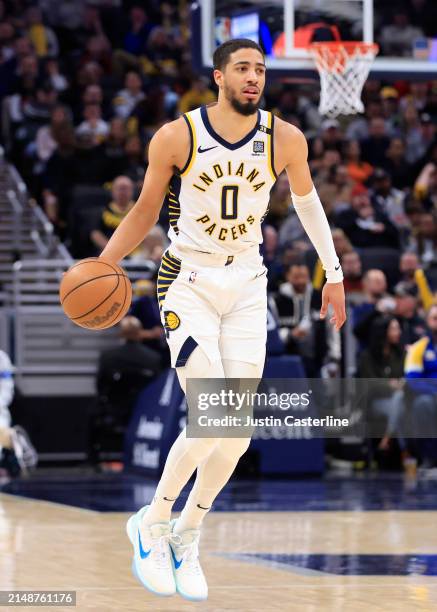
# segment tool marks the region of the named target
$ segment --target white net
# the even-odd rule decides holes
[[[322,115],[330,117],[360,113],[365,110],[361,99],[362,88],[367,78],[374,59],[378,51],[378,46],[374,44],[354,43],[315,43],[309,46],[309,50],[313,57],[320,75],[321,87],[319,111]]]

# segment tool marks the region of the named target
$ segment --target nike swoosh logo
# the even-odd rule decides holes
[[[174,552],[171,546],[170,547],[170,548],[173,560],[175,565],[175,569],[178,569],[182,563],[183,561],[183,559],[182,559],[179,561],[178,562],[175,556]]]
[[[207,148],[203,148],[203,150],[201,146],[199,146],[197,150],[199,154],[200,153],[206,152],[208,151],[218,147],[218,145]]]
[[[148,557],[151,551],[151,549],[150,548],[148,552],[144,551],[141,540],[140,534],[139,530],[138,532],[139,550],[141,559],[144,559]]]
[[[335,271],[339,270],[340,268],[340,263],[336,268],[335,266]]]
[[[254,277],[254,279],[258,278],[266,274],[267,270],[264,270],[264,271],[258,274]]]
[[[162,498],[167,501],[176,501],[176,497],[175,499],[170,499],[165,496]]]

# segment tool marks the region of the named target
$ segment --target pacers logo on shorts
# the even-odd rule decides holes
[[[164,311],[165,327],[167,332],[176,330],[180,325],[180,319],[178,315],[173,311]]]

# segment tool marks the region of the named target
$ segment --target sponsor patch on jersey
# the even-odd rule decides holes
[[[164,311],[164,313],[165,327],[167,331],[173,331],[177,329],[180,325],[180,319],[178,315],[173,311]]]
[[[190,274],[189,278],[189,282],[192,283],[194,283],[196,279],[197,275],[197,272],[192,271]]]
[[[253,153],[257,153],[259,154],[264,153],[264,141],[259,141],[255,140],[253,143]]]

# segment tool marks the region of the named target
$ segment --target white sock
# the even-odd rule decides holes
[[[186,428],[184,428],[172,446],[168,455],[161,478],[152,501],[144,516],[144,524],[150,525],[156,522],[166,522],[170,520],[173,504],[197,467],[212,451],[218,440],[214,438],[186,438]]]
[[[219,438],[186,438],[186,428],[180,434],[169,451],[161,478],[158,485],[152,502],[144,515],[144,524],[148,525],[158,522],[166,522],[170,520],[173,504],[197,467],[209,456],[218,442]],[[208,358],[199,345],[193,352],[185,366],[177,369],[179,380],[184,392],[186,388],[186,379],[191,378],[224,378],[224,370],[221,362],[210,363]]]
[[[250,438],[221,438],[212,452],[197,469],[197,473],[195,482],[180,516],[175,523],[174,532],[179,533],[188,529],[199,529],[203,519],[211,507],[214,500],[229,480],[240,458],[246,451],[250,443]]]
[[[198,529],[207,513],[210,509],[214,500],[229,480],[236,467],[240,458],[246,451],[250,444],[250,437],[244,438],[221,438],[212,452],[197,469],[196,480],[180,516],[176,522],[174,528],[175,533],[180,533],[187,529]],[[265,354],[260,356],[258,364],[253,364],[231,360],[223,360],[223,366],[226,378],[241,379],[245,390],[249,388],[255,391],[262,375]]]

